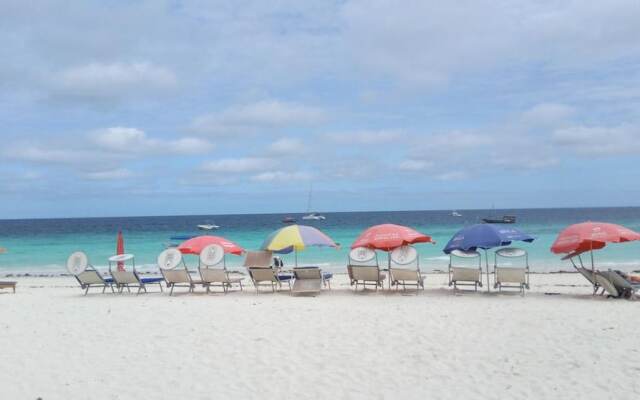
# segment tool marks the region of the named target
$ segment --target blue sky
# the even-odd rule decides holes
[[[321,211],[490,208],[638,205],[640,173],[637,162],[640,151],[640,3],[636,0],[600,2],[564,1],[473,1],[447,4],[425,1],[281,1],[163,2],[79,2],[40,1],[35,5],[2,0],[0,39],[0,218],[283,212],[305,212],[307,192],[313,184],[313,208]]]

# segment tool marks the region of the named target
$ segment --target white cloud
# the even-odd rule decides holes
[[[208,152],[213,148],[212,144],[200,138],[182,138],[175,140],[165,140],[152,138],[148,137],[146,133],[140,129],[127,127],[112,127],[95,131],[91,134],[91,138],[95,144],[106,150],[127,153],[150,154],[179,154],[184,155],[195,154],[199,154]]]
[[[398,169],[402,171],[414,171],[412,172],[427,171],[433,169],[434,163],[430,161],[409,159],[399,162]]]
[[[529,125],[538,126],[552,126],[565,121],[575,113],[575,109],[574,108],[564,104],[554,103],[541,103],[524,112],[522,115],[523,122]]]
[[[575,126],[559,129],[553,132],[552,138],[553,142],[559,146],[571,149],[579,154],[597,156],[606,156],[632,154],[640,154],[640,128],[636,125],[620,125],[618,126]]]
[[[253,158],[249,157],[247,158],[227,158],[205,162],[200,168],[201,171],[211,173],[243,173],[261,171],[273,167],[276,163],[274,160],[266,158]]]
[[[311,180],[311,175],[307,173],[303,172],[294,172],[272,171],[269,171],[254,175],[251,178],[252,181],[259,182],[278,182],[301,181]]]
[[[39,145],[25,144],[10,146],[4,150],[3,153],[8,158],[24,161],[38,163],[53,163],[68,164],[76,162],[79,158],[85,161],[89,159],[82,154],[72,150],[62,149],[46,148]]]
[[[171,89],[176,86],[177,80],[173,72],[166,68],[145,62],[137,63],[93,63],[71,67],[63,70],[52,78],[54,94],[59,96],[82,99],[95,100],[115,100],[131,96],[137,97],[163,90]]]
[[[306,149],[303,143],[300,139],[292,138],[282,138],[270,144],[267,148],[268,153],[275,156],[291,156],[300,155],[304,153]]]
[[[228,108],[222,111],[197,117],[192,124],[192,129],[199,133],[217,136],[228,136],[238,134],[251,134],[263,129],[313,124],[323,121],[326,116],[323,110],[315,107],[275,100],[266,100],[250,104]]]
[[[130,170],[123,168],[119,168],[117,169],[85,173],[84,177],[89,180],[118,180],[130,178],[134,175]]]
[[[452,172],[447,172],[436,175],[436,179],[443,181],[465,180],[469,177],[469,173],[465,171],[450,171]]]
[[[403,136],[401,132],[393,130],[375,130],[371,131],[342,132],[328,133],[323,135],[324,138],[330,141],[341,144],[349,144],[372,145],[397,142],[402,140]]]

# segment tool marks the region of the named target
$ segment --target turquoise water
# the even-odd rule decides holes
[[[48,273],[55,274],[63,272],[66,259],[71,252],[81,249],[87,253],[92,264],[98,267],[107,267],[107,257],[115,253],[116,235],[119,229],[123,230],[126,252],[135,254],[137,267],[154,272],[156,257],[170,237],[176,235],[196,235],[200,233],[196,228],[198,224],[214,222],[222,227],[213,234],[223,236],[250,250],[258,248],[269,233],[283,226],[281,213],[252,215],[190,216],[111,218],[14,220],[0,220],[0,246],[7,249],[6,254],[0,254],[0,273]],[[421,268],[426,271],[446,268],[449,258],[442,253],[442,248],[455,232],[466,225],[476,223],[483,217],[492,216],[493,210],[459,210],[463,217],[452,217],[450,211],[362,212],[342,213],[325,213],[327,221],[303,221],[321,229],[341,245],[341,249],[311,248],[298,255],[299,264],[311,264],[338,271],[344,269],[349,246],[366,227],[381,223],[395,223],[410,226],[432,236],[438,244],[418,244]],[[640,231],[640,208],[587,208],[581,209],[542,209],[496,210],[495,215],[516,214],[519,221],[514,225],[537,238],[532,244],[517,244],[529,251],[531,270],[542,272],[570,269],[570,265],[548,251],[559,231],[570,224],[588,220],[612,222]],[[628,270],[640,269],[640,243],[611,244],[596,254],[596,260],[602,267],[615,265]],[[227,266],[241,266],[242,257],[227,256]],[[285,255],[285,264],[294,264],[293,255]],[[197,265],[196,257],[188,256],[187,264]],[[381,263],[387,256],[380,253]],[[292,214],[300,221],[301,215]]]

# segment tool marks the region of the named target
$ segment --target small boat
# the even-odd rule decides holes
[[[318,213],[313,212],[309,214],[302,217],[303,220],[325,220],[326,218],[326,217]]]
[[[502,218],[482,218],[482,221],[485,223],[509,224],[512,224],[516,222],[516,216],[503,215]]]
[[[199,224],[201,225],[197,225],[197,226],[199,230],[216,230],[220,228],[221,227],[215,224]]]
[[[452,211],[451,214],[451,216],[456,217],[462,217],[462,213],[461,215],[460,213],[456,211]]]
[[[317,221],[326,219],[326,217],[316,212],[311,212],[313,186],[311,186],[308,193],[307,212],[308,214],[302,217],[303,220],[315,220]]]
[[[288,216],[282,219],[282,223],[288,224],[289,223],[295,223],[296,221],[296,219],[294,217]]]

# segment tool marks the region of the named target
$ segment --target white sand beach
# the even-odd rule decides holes
[[[446,285],[446,274],[427,275],[427,290],[417,293],[373,292],[353,293],[343,275],[335,277],[333,289],[315,297],[291,297],[287,292],[256,294],[250,284],[243,293],[175,295],[152,293],[136,296],[92,293],[85,297],[73,278],[18,278],[17,294],[0,293],[2,361],[0,365],[0,385],[3,399],[198,399],[221,398],[264,399],[336,398],[341,399],[389,399],[394,398],[475,399],[596,399],[635,398],[640,396],[640,343],[638,338],[639,302],[592,297],[586,281],[577,274],[532,274],[532,289],[523,297],[516,294],[454,293]]]

